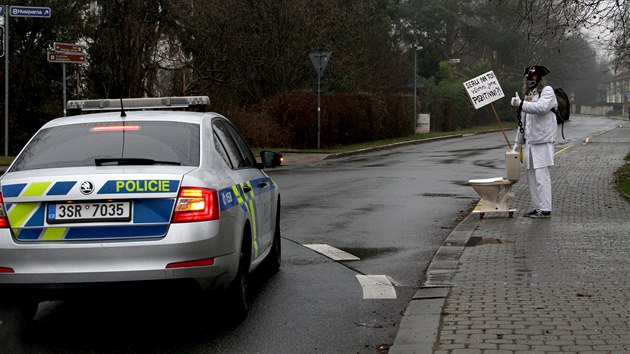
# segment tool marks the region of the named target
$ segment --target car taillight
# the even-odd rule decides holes
[[[1,193],[0,196],[0,228],[9,228],[9,224],[5,207],[3,201]]]
[[[208,259],[204,259],[192,261],[185,261],[181,262],[169,263],[166,267],[167,269],[184,268],[194,267],[207,266],[212,266],[214,263],[214,258],[206,258]]]
[[[216,190],[202,188],[182,187],[179,192],[172,223],[179,223],[203,221],[215,220],[219,219],[219,213],[218,194]]]

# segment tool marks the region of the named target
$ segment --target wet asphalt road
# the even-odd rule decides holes
[[[3,350],[27,352],[225,352],[320,352],[373,353],[393,343],[402,314],[434,253],[461,217],[466,215],[478,197],[467,183],[469,179],[503,176],[503,154],[508,148],[500,132],[496,132],[402,147],[350,157],[323,161],[305,166],[286,166],[268,172],[281,189],[282,205],[283,264],[279,273],[270,278],[263,277],[253,285],[253,304],[248,318],[239,325],[226,324],[226,314],[219,311],[211,316],[199,317],[185,299],[171,299],[160,296],[142,301],[127,301],[124,294],[112,294],[111,301],[51,302],[41,304],[35,321],[25,333],[13,336],[4,334],[0,345]],[[559,142],[557,149],[580,142],[588,135],[614,126],[615,122],[608,119],[574,119],[564,130],[569,141]],[[365,299],[356,275],[387,275],[395,285],[396,299]],[[302,245],[315,243],[330,245],[359,257],[357,261],[334,261]]]

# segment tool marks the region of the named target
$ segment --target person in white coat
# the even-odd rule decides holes
[[[552,206],[552,195],[550,169],[554,164],[554,146],[557,130],[557,123],[555,113],[551,109],[557,109],[558,105],[553,88],[547,85],[543,77],[551,72],[545,66],[533,65],[525,69],[524,76],[524,100],[520,99],[518,93],[511,99],[511,105],[517,107],[522,124],[521,128],[517,129],[515,149],[520,145],[523,150],[523,162],[527,170],[527,177],[531,198],[532,211],[528,212],[523,216],[534,218],[551,218]]]

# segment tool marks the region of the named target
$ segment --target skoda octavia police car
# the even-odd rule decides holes
[[[67,297],[82,291],[115,287],[129,290],[138,285],[177,285],[177,289],[228,290],[226,298],[243,316],[247,309],[247,275],[261,264],[275,271],[281,265],[279,188],[261,168],[279,166],[280,155],[266,150],[260,154],[262,162],[258,163],[250,148],[228,119],[216,113],[165,110],[160,108],[207,107],[209,99],[203,96],[141,99],[130,99],[118,100],[69,101],[70,111],[97,112],[55,119],[44,125],[29,141],[0,180],[0,299],[34,311],[40,301]]]

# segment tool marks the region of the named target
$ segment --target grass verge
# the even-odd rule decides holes
[[[630,153],[625,158],[626,162],[616,173],[616,177],[617,185],[618,190],[630,200]]]
[[[10,165],[12,162],[14,158],[14,156],[0,156],[0,165]]]
[[[499,126],[495,125],[483,126],[474,127],[455,131],[445,132],[433,132],[380,140],[354,144],[348,145],[342,145],[331,148],[321,149],[301,149],[279,148],[257,148],[253,150],[257,154],[263,150],[269,150],[286,153],[319,153],[334,154],[388,145],[407,142],[428,140],[434,138],[455,135],[462,135],[496,131],[501,134]],[[517,126],[517,122],[503,122],[504,130],[515,129]],[[507,138],[514,138],[511,133]]]

